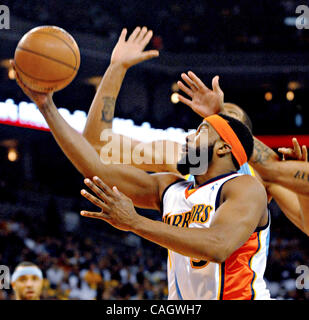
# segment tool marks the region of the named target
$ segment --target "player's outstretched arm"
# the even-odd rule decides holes
[[[294,137],[293,141],[295,157],[291,157],[298,160],[293,160],[281,161],[275,152],[255,138],[254,152],[253,156],[250,160],[250,164],[259,172],[261,176],[266,182],[278,184],[300,195],[309,196],[309,163],[297,158],[297,154],[301,153],[301,149],[296,139]],[[279,151],[290,150],[285,148],[280,148]],[[303,152],[307,147],[302,146]],[[289,157],[289,154],[285,155]]]
[[[85,183],[93,192],[95,196],[83,189],[81,193],[84,197],[101,209],[100,212],[81,211],[82,216],[100,219],[121,230],[134,232],[136,234],[161,246],[181,254],[192,258],[220,263],[226,260],[231,254],[245,243],[265,216],[267,205],[266,193],[264,187],[253,177],[244,175],[227,182],[224,186],[222,191],[223,203],[216,212],[213,222],[209,228],[181,228],[169,225],[162,222],[151,220],[137,214],[131,200],[115,188],[111,189],[99,179],[95,178],[91,181],[86,178]]]
[[[52,93],[40,93],[32,91],[23,84],[16,73],[18,83],[24,92],[38,107],[45,119],[55,139],[60,147],[67,157],[77,169],[81,173],[86,177],[98,176],[104,179],[109,186],[118,185],[119,189],[134,200],[135,205],[146,208],[160,209],[160,189],[179,178],[173,174],[161,175],[160,179],[155,175],[150,175],[141,170],[128,165],[104,165],[100,160],[99,156],[95,150],[84,137],[69,125],[63,118],[58,111],[52,99]]]
[[[159,56],[159,52],[156,50],[143,51],[151,39],[153,34],[153,32],[145,27],[141,28],[137,26],[126,41],[127,29],[123,29],[117,43],[114,48],[111,57],[110,64],[105,73],[102,79],[90,108],[85,128],[83,134],[91,144],[97,148],[103,147],[104,142],[100,141],[100,136],[103,129],[112,129],[112,121],[114,116],[115,104],[125,75],[129,68],[137,64],[155,57]]]
[[[112,53],[110,64],[105,73],[102,79],[90,108],[88,115],[86,124],[83,135],[103,158],[105,150],[101,149],[105,146],[111,151],[110,160],[114,163],[129,163],[143,170],[155,172],[164,172],[168,171],[177,172],[175,163],[178,161],[178,144],[168,141],[162,141],[150,143],[143,143],[125,136],[119,135],[112,132],[112,124],[117,98],[126,73],[128,69],[137,64],[155,57],[159,56],[159,52],[156,50],[143,51],[153,36],[153,32],[145,27],[141,28],[138,26],[126,40],[127,30],[123,29],[118,41]],[[144,161],[140,161],[134,156],[138,150],[142,150]],[[105,135],[101,135],[104,130],[108,130]]]

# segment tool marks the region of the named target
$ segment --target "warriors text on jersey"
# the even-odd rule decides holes
[[[257,228],[244,245],[238,249],[227,259],[221,264],[208,261],[196,260],[168,250],[168,275],[169,299],[203,299],[210,300],[222,299],[239,300],[270,299],[270,295],[263,277],[266,265],[268,251],[270,215],[266,226]],[[168,187],[165,191],[162,198],[163,212],[163,222],[180,227],[199,228],[208,228],[219,205],[221,190],[225,182],[242,175],[238,173],[229,173],[212,179],[194,189],[191,181],[178,181]]]

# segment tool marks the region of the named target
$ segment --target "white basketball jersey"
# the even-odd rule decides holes
[[[270,299],[270,295],[263,277],[266,265],[268,251],[270,215],[267,224],[264,228],[257,228],[244,245],[238,249],[223,263],[195,260],[172,251],[168,249],[168,278],[169,294],[168,299],[180,299],[191,300],[196,299],[203,300],[263,300]],[[194,189],[193,183],[188,181],[178,181],[168,187],[164,192],[162,197],[163,213],[163,222],[180,227],[199,228],[209,228],[220,201],[221,188],[225,182],[242,175],[238,173],[229,173],[212,179]]]

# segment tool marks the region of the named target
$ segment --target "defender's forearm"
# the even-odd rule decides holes
[[[103,129],[112,129],[112,121],[114,117],[115,105],[121,86],[127,70],[125,67],[120,64],[111,64],[106,71],[102,79],[93,101],[90,108],[88,115],[87,121],[85,126],[83,134],[89,142],[93,145],[103,145],[103,142],[100,142],[100,136]]]
[[[250,160],[250,163],[253,167],[260,174],[264,181],[277,184],[289,189],[294,192],[300,194],[309,196],[309,163],[307,162],[292,160],[284,161],[280,161],[279,156],[270,148],[254,137],[254,152]]]
[[[263,179],[265,175],[271,174],[269,171],[268,167],[274,163],[278,161],[280,161],[279,156],[269,147],[256,138],[254,136],[254,148],[253,153],[249,161],[252,166],[257,170],[262,177]]]
[[[307,162],[292,160],[286,161],[278,161],[269,163],[263,175],[263,179],[269,182],[278,184],[284,187],[289,189],[294,192],[301,195],[309,196],[309,163]],[[257,171],[260,173],[260,170]]]

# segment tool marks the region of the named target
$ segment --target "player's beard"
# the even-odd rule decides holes
[[[178,161],[177,166],[177,170],[183,175],[191,174],[194,175],[200,175],[206,173],[209,165],[211,163],[213,156],[214,145],[203,148],[197,147],[196,149],[188,148],[187,152],[185,152],[180,160]],[[196,163],[192,163],[191,159],[195,159],[199,159],[200,160]]]

